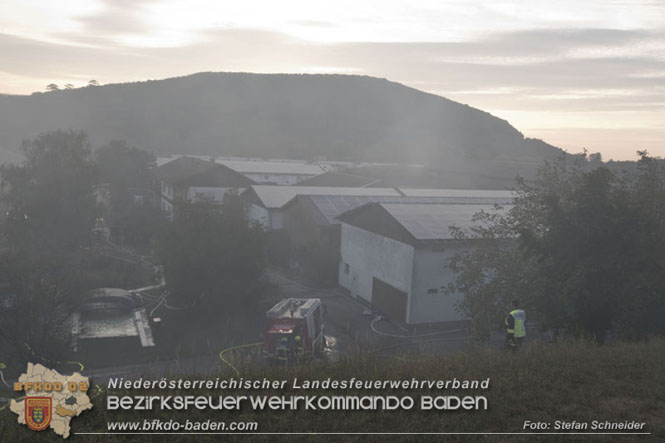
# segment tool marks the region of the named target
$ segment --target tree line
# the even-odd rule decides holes
[[[555,335],[586,337],[602,343],[607,337],[638,338],[665,333],[665,200],[665,176],[661,162],[640,151],[636,173],[622,174],[603,166],[590,168],[583,157],[544,163],[533,180],[517,179],[513,205],[500,211],[482,212],[476,215],[476,225],[470,233],[455,229],[455,238],[472,242],[475,246],[454,257],[451,264],[457,277],[448,289],[448,293],[461,292],[464,296],[457,308],[471,319],[474,335],[480,339],[487,339],[492,331],[503,326],[503,319],[512,300],[518,299],[541,329]]]
[[[113,279],[106,268],[97,269],[91,263],[104,262],[92,230],[103,218],[106,225],[119,228],[124,244],[141,255],[156,255],[155,260],[164,264],[171,303],[183,305],[198,302],[203,309],[218,315],[230,315],[228,300],[235,304],[244,297],[251,298],[263,271],[264,238],[260,227],[248,225],[244,219],[244,206],[237,195],[230,195],[221,206],[205,200],[179,203],[174,221],[168,224],[158,206],[159,192],[152,174],[156,159],[153,154],[115,140],[94,150],[84,132],[58,130],[42,134],[21,144],[25,159],[21,164],[0,166],[0,350],[5,360],[32,361],[36,358],[55,361],[68,353],[72,337],[70,317],[84,302],[86,292],[102,285],[111,286],[127,279]],[[135,272],[129,268],[121,268],[121,272]],[[143,202],[137,195],[154,201]]]

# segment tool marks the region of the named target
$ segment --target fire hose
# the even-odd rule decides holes
[[[223,350],[219,353],[220,360],[228,366],[235,372],[236,376],[240,376],[239,370],[230,362],[224,358],[224,354],[231,351],[246,348],[254,347],[259,346],[263,344],[263,342],[256,342],[258,343],[247,344],[230,347]]]

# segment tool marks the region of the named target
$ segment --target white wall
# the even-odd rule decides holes
[[[267,209],[261,206],[253,204],[250,204],[248,208],[247,215],[250,222],[254,222],[260,224],[266,228],[270,228],[270,216]]]
[[[408,323],[413,324],[462,320],[463,318],[455,309],[454,304],[461,298],[461,294],[453,295],[447,295],[440,289],[453,281],[455,276],[449,266],[450,260],[459,250],[460,246],[447,241],[442,248],[417,248],[415,254],[413,280],[413,288],[410,299],[411,305]],[[436,295],[427,292],[431,289],[437,289]]]
[[[358,296],[371,303],[372,285],[372,279],[375,277],[405,292],[410,296],[412,281],[414,250],[412,246],[342,223],[341,228],[341,243],[340,248],[341,260],[339,274],[339,284],[350,291],[353,296]],[[345,269],[345,264],[349,265],[348,274]],[[407,319],[409,309],[407,304]]]

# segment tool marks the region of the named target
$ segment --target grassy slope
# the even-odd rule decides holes
[[[568,420],[584,421],[601,420],[617,421],[632,420],[647,422],[645,430],[654,434],[650,437],[616,437],[621,441],[662,440],[665,436],[665,340],[659,339],[647,343],[619,344],[600,347],[583,343],[550,346],[530,345],[517,355],[485,349],[475,350],[449,357],[407,356],[403,359],[388,358],[361,352],[345,361],[289,369],[264,367],[240,370],[246,378],[269,377],[273,379],[291,379],[295,376],[313,379],[331,377],[342,380],[354,377],[361,379],[453,379],[491,379],[489,392],[476,392],[489,398],[489,411],[441,412],[430,411],[354,412],[224,412],[118,413],[104,411],[104,394],[95,398],[95,408],[73,421],[73,431],[103,431],[106,421],[161,418],[203,420],[212,418],[217,421],[254,420],[259,421],[259,431],[302,432],[390,432],[520,432],[524,420],[541,421]],[[48,441],[56,439],[51,431],[36,434],[15,423],[15,416],[7,410],[0,412],[0,441]],[[450,441],[497,441],[497,436],[449,437]],[[146,441],[186,441],[186,436],[145,436]],[[200,435],[194,441],[213,441],[215,436]],[[73,435],[70,441],[92,441],[89,437]],[[562,437],[541,437],[536,441],[560,441]],[[579,437],[584,440],[605,441],[608,437]],[[106,436],[98,441],[110,441],[123,438]],[[412,441],[424,441],[421,436],[401,439]],[[258,437],[251,440],[272,441],[271,437]],[[359,436],[350,440],[361,441],[368,438]],[[410,391],[416,398],[423,391]],[[294,394],[313,394],[317,393],[299,391]],[[514,441],[516,437],[505,437],[505,441]],[[530,441],[528,436],[517,441]],[[325,441],[333,437],[318,437]]]

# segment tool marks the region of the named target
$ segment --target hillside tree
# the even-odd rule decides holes
[[[156,242],[156,249],[164,269],[169,294],[169,303],[181,305],[197,304],[214,311],[251,305],[253,296],[252,289],[261,278],[265,265],[265,234],[262,227],[247,223],[244,202],[235,194],[227,194],[222,204],[202,198],[195,202],[183,201],[176,205],[173,221],[167,224]]]
[[[97,176],[86,134],[75,131],[53,131],[24,142],[22,146],[26,159],[22,164],[1,166],[0,171],[0,205],[4,209],[0,223],[0,307],[0,343],[5,351],[10,350],[16,356],[32,361],[36,358],[55,358],[68,344],[70,330],[67,319],[83,293],[79,276],[81,247],[88,244],[97,209],[94,191]]]
[[[571,165],[564,161],[547,163],[532,181],[518,180],[514,205],[506,212],[481,212],[476,217],[477,224],[471,232],[455,231],[457,239],[474,242],[475,246],[455,257],[451,263],[457,279],[448,289],[450,293],[461,292],[464,296],[459,305],[460,311],[471,319],[475,336],[485,340],[493,330],[502,328],[502,321],[513,299],[518,299],[543,329],[578,336],[590,337],[602,343],[609,332],[626,338],[665,333],[665,288],[665,185],[663,172],[656,160],[641,152],[636,175],[620,176],[604,167],[587,170],[577,162]]]

